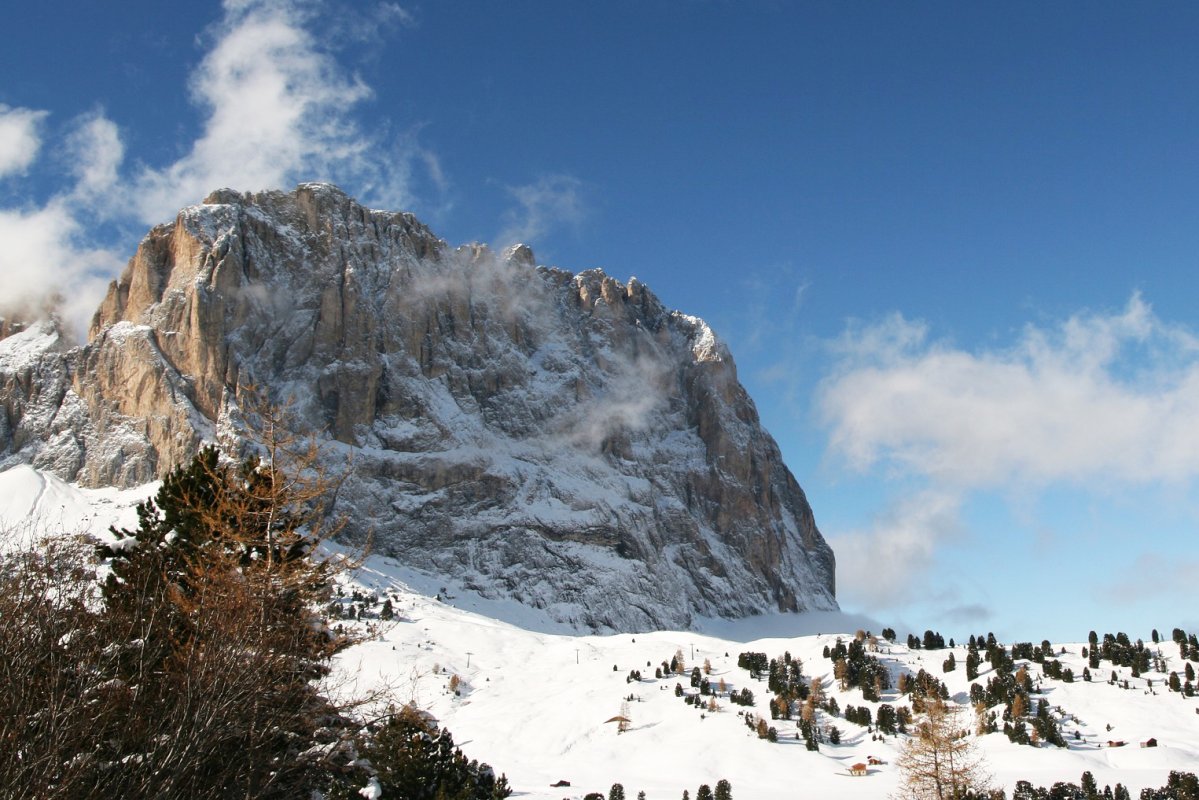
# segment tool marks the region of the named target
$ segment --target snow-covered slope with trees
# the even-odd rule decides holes
[[[1035,687],[1026,725],[1031,732],[1038,702],[1043,699],[1067,746],[1013,744],[1003,733],[1003,705],[992,706],[1000,731],[975,737],[976,713],[969,696],[972,682],[985,686],[998,673],[984,661],[974,682],[966,678],[967,648],[916,649],[882,640],[875,655],[890,675],[892,687],[870,702],[859,688],[843,689],[824,650],[853,641],[856,631],[834,615],[779,617],[777,635],[770,638],[723,638],[683,631],[601,636],[574,636],[532,632],[473,612],[487,602],[452,589],[440,595],[428,579],[377,560],[360,577],[359,596],[380,599],[366,613],[378,636],[343,655],[340,666],[359,681],[391,681],[401,701],[412,701],[431,710],[470,754],[504,771],[521,796],[542,800],[577,798],[620,781],[630,799],[643,790],[650,799],[677,800],[687,788],[694,799],[699,785],[729,779],[736,797],[764,800],[800,797],[884,798],[892,795],[904,778],[896,763],[910,736],[888,734],[845,720],[846,707],[869,707],[874,721],[881,706],[912,707],[912,695],[897,692],[900,676],[925,670],[945,684],[996,788],[1005,788],[1009,797],[1020,779],[1046,788],[1059,781],[1076,783],[1089,771],[1100,789],[1122,783],[1136,797],[1142,788],[1163,786],[1171,770],[1199,772],[1199,699],[1167,690],[1168,673],[1184,674],[1186,661],[1172,640],[1145,646],[1161,656],[1161,668],[1134,678],[1131,670],[1104,660],[1089,682],[1082,680],[1087,642],[1053,644],[1053,659],[1076,674],[1072,684],[1045,676],[1044,665],[1020,659]],[[772,720],[768,683],[736,665],[741,652],[760,652],[781,660],[785,652],[801,662],[805,682],[820,684],[839,711],[816,710],[815,725],[825,732],[816,752],[808,750],[797,721]],[[716,698],[718,712],[675,696],[676,684],[692,695],[690,671],[710,663],[709,684],[727,689]],[[745,725],[747,711],[777,730],[777,743],[762,739]],[[681,652],[685,666],[682,674],[657,679],[654,672]],[[755,695],[749,709],[731,702],[727,694],[746,688]],[[389,623],[374,618],[388,597],[398,617]],[[849,775],[850,766],[879,759],[861,778]],[[623,713],[631,720],[624,734],[609,719]],[[840,744],[829,742],[828,725],[839,729]],[[942,670],[951,652],[957,664],[951,673]],[[571,781],[571,788],[550,788],[560,778]],[[448,689],[456,675],[459,692]],[[1157,747],[1140,747],[1153,738]]]
[[[864,676],[879,668],[886,677],[875,700],[868,686],[843,686],[835,660],[839,644],[850,651],[864,621],[842,613],[781,614],[741,620],[697,621],[717,633],[666,631],[610,635],[578,635],[540,609],[477,593],[459,582],[374,556],[340,589],[334,605],[341,624],[367,634],[366,640],[338,656],[333,681],[339,691],[360,695],[385,686],[393,703],[414,703],[432,713],[467,753],[505,773],[519,796],[536,800],[576,799],[620,781],[628,797],[673,800],[725,778],[741,800],[805,797],[885,798],[904,780],[898,762],[910,736],[889,729],[914,703],[916,678],[922,670],[943,684],[994,785],[1011,792],[1020,779],[1048,787],[1090,773],[1098,786],[1122,784],[1136,798],[1143,787],[1162,787],[1171,771],[1199,772],[1199,698],[1170,689],[1172,672],[1186,689],[1188,669],[1199,669],[1199,648],[1175,643],[1169,630],[1155,644],[1146,630],[1127,638],[1098,631],[1096,650],[1081,631],[1078,642],[1042,644],[1030,628],[1026,644],[997,643],[1013,661],[998,668],[986,660],[987,633],[976,630],[977,676],[971,677],[967,642],[941,647],[936,635],[915,632],[923,646],[910,648],[907,630],[890,642],[875,631],[860,641]],[[29,522],[28,513],[59,515],[48,528],[87,531],[103,536],[110,522],[131,525],[131,504],[153,488],[118,493],[69,486],[25,467],[0,473],[0,529],[11,530]],[[809,693],[818,684],[824,698],[813,708],[816,750],[809,750],[800,728],[804,702],[794,702],[791,721],[772,719],[769,681],[737,665],[743,652],[780,660],[788,653]],[[1004,721],[1005,703],[983,704],[981,722],[994,721],[997,731],[977,736],[978,715],[970,694],[998,682],[1015,687],[1022,680],[1029,688],[1022,718]],[[1058,731],[1064,745],[1013,743],[1003,732],[1005,723]],[[695,667],[716,694],[704,696],[690,682]],[[746,722],[760,719],[778,740],[762,739]],[[749,688],[753,705],[737,705],[731,698]],[[1035,721],[1042,700],[1051,723]],[[851,776],[849,769],[859,763],[867,765],[864,776]],[[616,715],[628,718],[627,731],[618,733]],[[674,659],[676,674],[655,676]],[[859,721],[862,708],[870,709],[870,728]],[[1084,648],[1094,649],[1100,664],[1094,667]]]

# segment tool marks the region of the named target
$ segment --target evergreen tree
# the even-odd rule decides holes
[[[614,783],[611,787],[608,796],[608,800],[625,800],[625,792],[622,784],[618,783]]]
[[[732,800],[731,785],[729,781],[725,779],[722,779],[716,783],[714,800]]]
[[[1173,800],[1199,800],[1199,776],[1189,772],[1185,773],[1172,770],[1169,775],[1166,790],[1167,795]]]
[[[696,800],[713,800],[713,794],[712,790],[708,784],[703,784],[697,789]]]
[[[894,707],[889,704],[881,704],[877,711],[877,726],[880,732],[895,735],[897,731],[898,716]]]
[[[967,653],[966,668],[966,674],[967,680],[972,681],[977,680],[979,673],[979,669],[980,659],[976,649],[971,648]]]
[[[439,728],[421,712],[408,706],[401,709],[393,709],[380,729],[363,743],[362,752],[375,771],[375,777],[385,797],[413,797],[446,798],[450,800],[500,800],[512,794],[505,777],[497,779],[489,766],[468,760],[455,745],[450,732]]]

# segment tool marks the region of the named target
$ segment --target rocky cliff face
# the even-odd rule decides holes
[[[305,184],[292,193],[239,194],[223,190],[150,232],[95,316],[88,345],[67,350],[49,323],[28,326],[0,341],[0,467],[24,461],[87,485],[136,485],[189,458],[201,441],[231,433],[245,385],[267,386],[276,397],[295,396],[297,427],[327,435],[333,447],[353,452],[354,476],[339,493],[338,507],[374,531],[374,549],[425,570],[454,577],[490,596],[509,596],[584,628],[627,630],[688,626],[693,614],[737,617],[765,611],[834,609],[834,557],[815,526],[810,507],[740,383],[728,350],[701,320],[668,309],[636,278],[624,285],[596,269],[577,274],[534,266],[532,252],[521,246],[501,255],[476,246],[452,249],[410,215],[365,209],[328,184]]]

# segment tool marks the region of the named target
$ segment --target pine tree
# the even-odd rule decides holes
[[[729,781],[725,779],[722,779],[716,783],[714,800],[732,800],[731,785]]]
[[[708,784],[703,784],[697,789],[696,800],[713,800],[713,795],[712,790]]]
[[[623,785],[618,782],[612,785],[608,794],[608,800],[625,800],[625,793]]]
[[[510,796],[511,792],[504,776],[497,779],[489,766],[468,760],[455,745],[449,732],[436,726],[426,715],[410,706],[399,709],[393,709],[380,729],[363,743],[362,752],[375,770],[375,778],[383,792],[383,797],[435,797],[496,800]],[[347,793],[346,798],[357,796]]]

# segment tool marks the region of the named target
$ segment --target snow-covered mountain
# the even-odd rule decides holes
[[[698,617],[742,617],[768,611],[834,610],[834,556],[816,527],[810,506],[739,382],[730,353],[703,321],[668,309],[636,278],[622,284],[597,269],[576,274],[534,265],[533,253],[523,245],[498,255],[481,246],[451,248],[410,215],[365,209],[331,185],[306,184],[289,193],[220,191],[149,233],[96,314],[87,345],[69,348],[53,325],[6,326],[0,352],[0,469],[25,463],[81,485],[127,487],[150,481],[191,456],[202,441],[232,437],[250,384],[281,400],[294,396],[295,428],[328,436],[333,451],[352,456],[354,475],[339,489],[338,506],[360,536],[372,530],[375,551],[489,595],[544,609],[549,617],[583,629],[628,631],[688,627]]]

